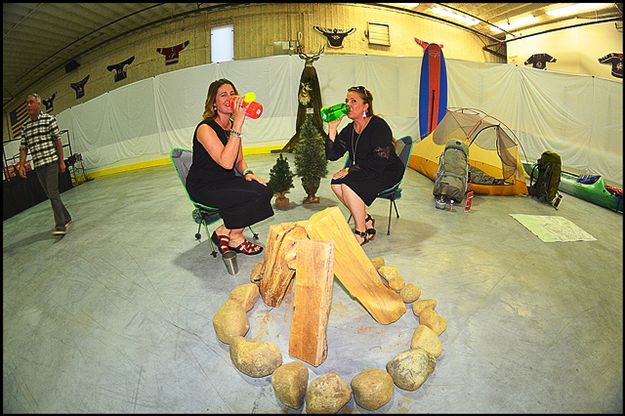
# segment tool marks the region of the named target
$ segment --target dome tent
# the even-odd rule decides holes
[[[520,156],[521,148],[512,131],[500,121],[479,110],[466,108],[448,108],[447,112],[435,130],[414,146],[408,163],[409,167],[426,176],[434,181],[439,162],[439,158],[449,140],[457,139],[466,143],[469,149],[468,159],[470,176],[470,189],[479,194],[496,195],[510,195],[527,194],[527,187],[525,179],[525,173]]]

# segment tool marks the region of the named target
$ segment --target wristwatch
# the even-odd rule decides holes
[[[254,173],[251,169],[247,168],[243,171],[242,176],[246,176],[248,174],[254,174]]]

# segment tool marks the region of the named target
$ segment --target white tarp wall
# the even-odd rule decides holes
[[[87,171],[166,157],[173,146],[192,148],[192,134],[201,117],[209,84],[219,78],[231,79],[241,94],[253,91],[264,108],[264,114],[257,120],[247,119],[244,126],[244,148],[284,146],[295,132],[298,86],[305,61],[294,55],[208,64],[171,72],[125,86],[61,112],[57,117],[60,129],[70,129],[73,152],[82,154]],[[497,118],[515,132],[529,161],[536,161],[545,150],[556,151],[562,158],[563,166],[587,174],[599,174],[622,187],[622,113],[623,109],[622,82],[588,76],[552,72],[505,64],[485,64],[450,59],[446,61],[448,76],[448,107],[474,107]],[[323,106],[344,101],[347,87],[365,85],[374,95],[374,111],[386,119],[397,138],[409,135],[418,138],[418,95],[421,58],[348,55],[324,55],[314,64],[321,87]],[[341,128],[350,120],[344,119]]]

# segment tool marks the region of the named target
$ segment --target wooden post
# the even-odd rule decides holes
[[[351,295],[360,302],[376,321],[383,324],[389,324],[400,318],[406,312],[406,306],[399,295],[384,284],[371,261],[356,240],[352,231],[338,207],[331,207],[312,215],[304,225],[311,240],[334,241],[334,273]]]
[[[293,262],[295,255],[295,244],[297,240],[308,239],[306,231],[300,223],[283,223],[276,225],[271,225],[269,229],[264,260],[264,265],[260,282],[259,288],[261,296],[265,304],[269,306],[276,307],[280,305],[292,278],[295,272]]]
[[[293,357],[300,359],[317,367],[327,358],[327,340],[326,331],[332,298],[333,276],[333,264],[334,260],[333,245],[332,241],[321,241],[301,240],[296,243],[296,267],[294,309],[291,325],[289,348],[289,354]]]

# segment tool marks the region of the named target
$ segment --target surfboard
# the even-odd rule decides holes
[[[440,45],[433,43],[429,43],[425,49],[423,57],[420,77],[419,96],[419,120],[420,138],[422,139],[433,131],[445,115],[447,108],[447,79],[445,61]]]

